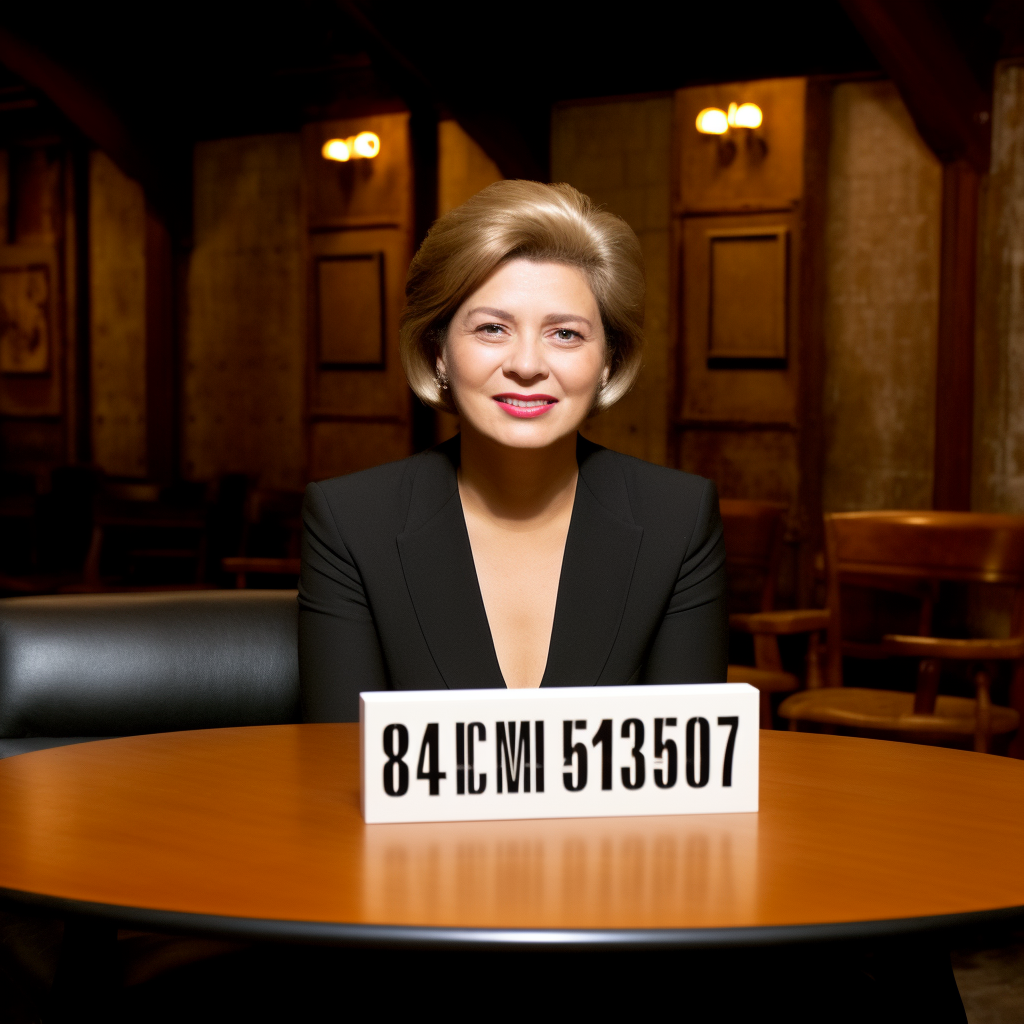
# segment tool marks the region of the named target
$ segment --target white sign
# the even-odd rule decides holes
[[[368,823],[659,815],[758,811],[759,694],[751,685],[738,683],[498,690],[367,692],[360,695],[361,787],[363,819]]]

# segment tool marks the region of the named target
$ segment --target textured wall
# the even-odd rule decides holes
[[[198,144],[195,153],[195,246],[188,273],[188,307],[183,376],[183,469],[187,478],[204,480],[225,472],[244,472],[258,479],[263,487],[295,489],[304,486],[303,404],[305,359],[305,288],[303,266],[302,166],[299,135],[284,134],[222,140]]]
[[[438,216],[448,212],[488,185],[503,179],[500,170],[475,141],[453,120],[444,120],[438,124]]]
[[[89,215],[92,424],[93,459],[97,464],[111,475],[140,476],[146,475],[146,361],[145,254],[146,224],[145,201],[141,185],[126,177],[103,152],[97,151],[90,156]]]
[[[568,182],[629,223],[640,238],[647,270],[646,345],[644,367],[633,392],[609,411],[587,423],[583,432],[596,442],[652,462],[667,464],[667,433],[669,392],[669,301],[670,153],[673,101],[671,97],[560,105],[552,113],[551,180]]]
[[[992,165],[981,205],[976,351],[974,458],[972,507],[976,510],[1024,513],[1024,65],[1005,62],[996,68],[994,97]]]
[[[450,211],[490,184],[503,179],[500,169],[454,119],[438,122],[438,217]],[[458,432],[459,417],[439,410],[436,414],[436,438],[438,442],[446,440]]]
[[[894,86],[887,82],[839,84],[833,95],[826,247],[826,369],[824,390],[825,450],[823,497],[825,511],[890,508],[930,508],[932,501],[942,173],[940,164],[920,139]]]

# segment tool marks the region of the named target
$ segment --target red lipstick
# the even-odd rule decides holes
[[[558,400],[552,396],[544,394],[536,394],[504,393],[493,397],[505,412],[517,418],[535,418],[545,413],[555,406]]]

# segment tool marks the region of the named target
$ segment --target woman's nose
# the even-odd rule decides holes
[[[526,335],[520,335],[509,349],[507,357],[503,365],[503,371],[506,376],[512,376],[526,383],[547,377],[547,370],[543,356],[543,349],[540,339]]]

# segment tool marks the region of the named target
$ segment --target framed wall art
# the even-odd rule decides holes
[[[50,371],[51,347],[51,295],[50,268],[44,264],[23,266],[0,266],[0,374],[44,374]]]

